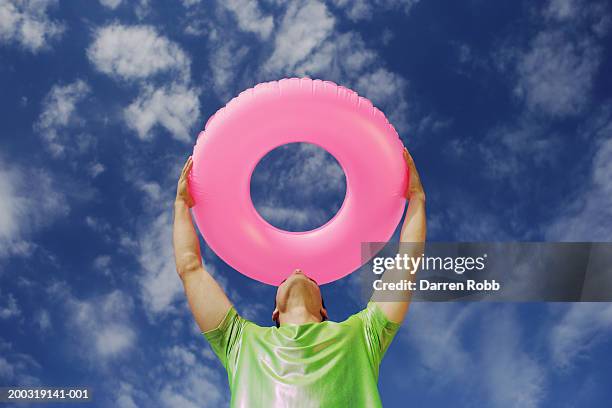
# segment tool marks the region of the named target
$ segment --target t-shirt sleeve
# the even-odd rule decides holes
[[[358,313],[357,315],[363,322],[364,333],[369,351],[375,365],[379,365],[386,351],[398,330],[401,324],[390,321],[375,302],[370,301],[365,309]]]
[[[247,320],[238,315],[234,307],[232,305],[217,328],[202,333],[209,343],[224,367],[229,371],[232,363],[240,346],[244,328],[248,322]]]

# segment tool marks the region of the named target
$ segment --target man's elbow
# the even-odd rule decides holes
[[[202,269],[202,263],[200,258],[197,254],[191,253],[185,253],[187,254],[177,255],[176,264],[177,273],[182,280],[187,276],[192,274]]]

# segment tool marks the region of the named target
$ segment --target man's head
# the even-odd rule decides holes
[[[296,316],[314,316],[321,321],[325,321],[328,317],[318,284],[312,279],[303,273],[300,269],[295,269],[279,286],[276,294],[274,310],[272,314],[272,318],[276,323],[277,327],[279,327],[284,317],[289,315]]]

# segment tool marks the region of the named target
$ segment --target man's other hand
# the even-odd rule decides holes
[[[407,188],[405,193],[405,197],[410,200],[416,198],[425,200],[425,194],[420,179],[419,175],[412,157],[406,148],[404,148],[403,154],[408,170],[409,178]]]
[[[176,201],[184,203],[189,208],[193,207],[195,204],[194,200],[189,191],[188,186],[188,176],[193,164],[192,157],[191,155],[187,160],[182,170],[178,183],[177,190]]]

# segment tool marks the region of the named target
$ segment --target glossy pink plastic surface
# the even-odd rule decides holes
[[[277,285],[297,267],[320,284],[328,283],[346,276],[362,265],[361,242],[385,242],[391,237],[401,218],[406,202],[403,196],[407,181],[406,167],[402,154],[403,146],[395,130],[381,111],[374,107],[371,102],[348,89],[331,82],[304,78],[294,78],[260,84],[243,92],[214,114],[206,123],[205,130],[200,133],[193,151],[193,166],[190,176],[190,189],[196,204],[193,209],[197,225],[211,249],[230,266],[247,276],[268,284]],[[345,199],[338,213],[324,225],[308,232],[290,232],[281,230],[267,223],[254,208],[250,195],[250,178],[257,164],[269,152],[282,144],[304,142],[318,145],[334,156],[344,171],[347,185]]]

